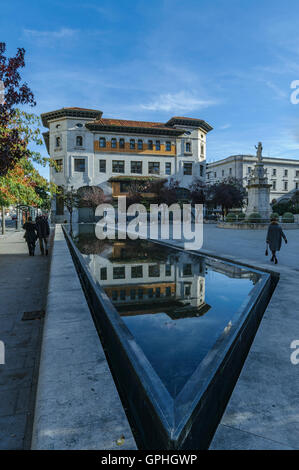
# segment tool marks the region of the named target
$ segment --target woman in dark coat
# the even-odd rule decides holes
[[[270,224],[268,228],[268,231],[266,241],[269,245],[269,247],[272,253],[272,256],[271,261],[276,263],[277,264],[278,261],[276,255],[276,251],[280,250],[282,238],[284,239],[285,243],[287,243],[287,240],[285,235],[277,221],[277,219],[273,219]]]
[[[29,217],[27,222],[23,225],[23,229],[25,230],[25,234],[24,237],[27,243],[29,252],[29,256],[34,256],[35,246],[37,238],[37,231],[36,224],[32,221],[32,217]]]

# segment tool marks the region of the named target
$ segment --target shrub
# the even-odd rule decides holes
[[[248,220],[249,222],[256,223],[261,222],[261,215],[258,213],[251,213],[250,215],[249,213]]]
[[[285,223],[293,223],[294,221],[294,216],[293,214],[289,212],[285,212],[282,217],[282,221]]]
[[[270,216],[270,220],[274,220],[275,219],[279,220],[279,214],[275,212],[273,212]]]
[[[227,214],[226,219],[227,222],[235,222],[237,219],[237,217],[235,213],[231,212]]]
[[[242,212],[238,214],[238,221],[244,221],[245,219],[245,213]]]

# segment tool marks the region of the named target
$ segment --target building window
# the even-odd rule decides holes
[[[284,182],[284,190],[287,191],[288,189],[288,182],[286,182],[288,181]]]
[[[183,174],[186,175],[192,175],[192,163],[189,163],[185,162],[183,168]]]
[[[111,141],[111,148],[116,148],[117,146],[117,142],[116,138],[112,138]]]
[[[171,151],[171,143],[172,142],[168,141],[166,143],[166,151]]]
[[[299,188],[299,183],[297,182],[296,181],[295,188],[297,191]]]
[[[77,172],[85,172],[85,159],[79,158],[75,158],[74,161],[74,171]]]
[[[83,145],[83,137],[81,136],[76,136],[76,146],[78,147],[82,147]]]
[[[130,149],[135,149],[135,139],[130,139]]]
[[[106,160],[100,160],[99,163],[99,172],[104,173],[106,173]]]
[[[165,267],[165,275],[167,276],[171,276],[171,266],[170,264],[166,264]]]
[[[204,156],[204,146],[202,143],[201,148],[201,156]]]
[[[160,275],[160,267],[157,263],[156,265],[150,265],[148,269],[149,278],[150,277],[159,277]]]
[[[113,301],[117,301],[118,297],[118,292],[115,290],[113,290],[112,293],[112,299]]]
[[[287,177],[288,175],[288,171],[286,168],[284,171],[284,176]]]
[[[140,138],[138,141],[138,150],[143,150],[143,142]]]
[[[183,267],[183,276],[191,276],[192,274],[192,264],[184,264]]]
[[[125,147],[125,142],[123,138],[119,139],[119,147],[120,149],[124,149]]]
[[[56,173],[58,173],[62,172],[63,168],[63,159],[57,159],[59,160],[55,160],[56,164],[56,168],[55,169]]]
[[[99,139],[100,148],[105,148],[106,146],[106,138],[102,137]]]
[[[143,289],[141,288],[139,289],[138,290],[138,299],[142,299],[143,297]]]
[[[155,144],[157,152],[158,151],[160,151],[161,145],[160,144],[160,140],[157,140]]]
[[[165,173],[166,175],[170,175],[171,173],[171,162],[166,162],[165,165]]]
[[[142,174],[142,162],[140,161],[131,161],[131,173],[140,174]]]
[[[104,267],[100,269],[100,279],[103,280],[107,280],[107,269],[108,268]]]
[[[276,190],[276,181],[272,181],[272,189],[275,190]]]
[[[120,192],[123,193],[128,193],[130,190],[130,186],[131,186],[129,182],[122,182],[124,181],[120,182]]]
[[[200,165],[200,177],[203,177],[204,169],[203,165]]]
[[[148,142],[148,148],[149,150],[153,150],[153,142],[154,141],[150,140]]]
[[[113,160],[112,163],[112,172],[117,173],[124,173],[124,161],[119,161]]]
[[[143,276],[143,266],[141,265],[139,266],[135,266],[131,267],[131,277],[134,278],[142,278]]]
[[[224,177],[224,170],[222,170],[222,177]]]
[[[151,174],[159,174],[160,172],[160,163],[158,162],[149,162],[148,165],[148,173]]]
[[[56,142],[55,140],[56,144],[56,148],[60,147],[61,145],[61,137],[56,137]]]
[[[124,290],[120,290],[120,300],[124,300],[122,301],[126,300],[126,291]]]
[[[272,172],[272,176],[276,176],[276,169],[273,169]]]
[[[113,267],[113,279],[124,279],[125,277],[125,268],[124,266],[122,267]]]
[[[229,175],[232,175],[232,168],[229,168]]]
[[[82,128],[83,126],[83,124],[81,123],[77,123],[76,126],[78,128]]]
[[[190,142],[186,142],[186,152],[191,152],[191,143]]]
[[[251,170],[251,166],[250,168],[249,166],[247,170],[248,174],[250,174],[252,169]]]
[[[217,172],[214,172],[214,176],[216,179],[217,175]]]
[[[166,287],[165,292],[165,296],[167,297],[171,296],[171,289],[168,285],[168,287]]]

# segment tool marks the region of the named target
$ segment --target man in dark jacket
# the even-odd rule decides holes
[[[25,234],[24,237],[27,243],[29,252],[29,256],[34,256],[36,240],[37,238],[37,229],[36,224],[32,221],[32,217],[29,217],[27,222],[23,225],[23,229],[25,230]]]
[[[270,224],[268,228],[267,236],[266,241],[269,245],[269,247],[272,253],[272,256],[271,261],[276,263],[277,264],[278,261],[276,255],[276,251],[280,250],[282,238],[284,239],[285,243],[287,243],[287,240],[285,235],[277,221],[277,219],[273,219]]]
[[[49,224],[47,218],[47,216],[43,215],[41,216],[36,217],[36,223],[37,231],[41,253],[43,256],[45,252],[45,254],[48,255],[48,239],[50,232]]]

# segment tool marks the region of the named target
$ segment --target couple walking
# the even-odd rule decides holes
[[[27,243],[29,252],[29,256],[34,256],[36,240],[39,239],[40,250],[42,255],[48,255],[48,239],[50,232],[49,224],[48,221],[47,216],[43,215],[41,216],[37,216],[35,222],[32,219],[32,217],[29,217],[27,222],[23,226],[25,233],[24,237]]]
[[[268,228],[266,243],[268,244],[272,254],[271,262],[278,263],[277,257],[276,256],[276,252],[280,250],[281,247],[282,237],[287,245],[287,239],[282,229],[278,223],[277,218],[273,218]],[[266,255],[268,254],[266,249]]]

